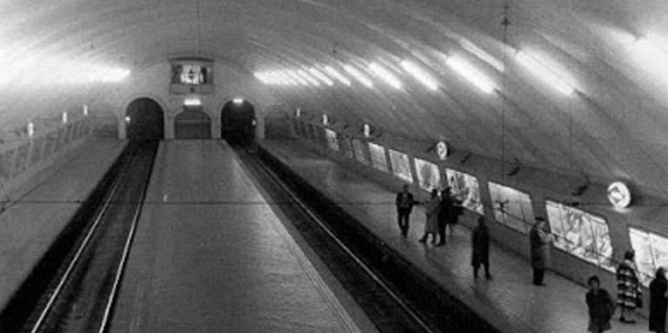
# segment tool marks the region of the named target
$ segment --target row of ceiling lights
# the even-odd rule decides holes
[[[402,70],[411,76],[431,91],[438,91],[440,83],[427,71],[416,63],[409,60],[402,60],[399,64],[391,69],[380,62],[372,62],[365,66],[359,66],[347,64],[338,69],[328,65],[307,67],[292,69],[256,72],[255,76],[263,83],[269,85],[296,86],[333,86],[336,80],[346,86],[352,86],[351,77],[364,86],[370,88],[374,86],[373,78],[377,78],[396,89],[402,89],[404,85],[399,76]],[[567,71],[546,56],[525,50],[515,50],[515,60],[541,80],[563,94],[570,95],[576,90],[576,84]],[[483,92],[489,94],[499,89],[495,81],[461,54],[455,54],[445,57],[444,63],[464,79]],[[505,72],[505,67],[503,63],[468,40],[462,39],[459,43],[464,49],[500,72]]]

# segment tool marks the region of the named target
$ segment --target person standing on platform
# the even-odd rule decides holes
[[[400,232],[403,237],[407,237],[409,227],[410,217],[411,212],[413,207],[416,203],[413,196],[409,191],[409,186],[406,184],[404,184],[401,191],[397,194],[396,198],[395,203],[397,209],[398,219],[398,224]]]
[[[472,230],[472,259],[471,263],[473,268],[474,278],[478,279],[478,272],[480,265],[484,266],[485,274],[486,279],[490,280],[492,277],[489,270],[489,245],[490,241],[489,230],[485,222],[486,221],[484,216],[479,216],[478,221],[478,225]]]
[[[438,190],[432,189],[430,199],[425,203],[426,217],[426,221],[425,226],[424,233],[423,237],[418,241],[422,243],[426,242],[429,235],[432,235],[432,243],[436,243],[436,238],[438,230],[438,213],[440,209],[440,199],[438,195]]]
[[[627,250],[624,255],[624,259],[618,267],[616,272],[618,293],[617,298],[617,304],[621,309],[620,321],[626,323],[632,324],[636,322],[633,318],[629,318],[637,307],[642,305],[642,296],[640,282],[638,278],[637,270],[634,262],[635,254],[634,250]]]
[[[441,193],[440,209],[438,213],[438,225],[439,241],[438,246],[446,245],[446,225],[450,223],[449,221],[452,217],[452,198],[450,194],[450,187],[446,187]]]
[[[447,225],[446,225],[449,230],[449,235],[454,235],[454,231],[455,227],[458,223],[459,216],[463,214],[463,210],[462,203],[457,197],[450,195],[449,197],[450,201],[449,206],[449,217],[447,220]]]
[[[668,309],[668,300],[667,296],[668,286],[668,282],[665,276],[665,269],[661,267],[657,269],[655,279],[649,284],[650,296],[649,323],[649,329],[651,332],[664,333],[666,332],[666,313]]]
[[[530,232],[530,239],[531,261],[533,272],[533,284],[539,286],[543,286],[545,285],[543,281],[545,271],[549,264],[550,258],[550,246],[552,239],[549,233],[545,229],[545,219],[538,217]]]
[[[588,331],[594,333],[601,333],[611,329],[610,321],[613,315],[615,309],[615,305],[609,293],[604,289],[600,288],[600,281],[597,276],[593,276],[588,279],[589,290],[586,295],[586,302],[589,312],[589,320]]]

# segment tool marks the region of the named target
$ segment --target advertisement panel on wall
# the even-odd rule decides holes
[[[612,262],[613,250],[608,227],[606,221],[602,218],[568,206],[548,200],[546,204],[548,219],[552,232],[555,236],[555,247],[563,250],[581,259],[595,264],[603,268],[613,271],[614,267]]]
[[[470,175],[465,173],[450,169],[446,169],[446,172],[448,185],[451,189],[452,194],[462,201],[462,206],[472,211],[480,214],[484,214],[483,207],[480,197],[479,185],[476,177]]]
[[[441,186],[441,179],[439,171],[437,165],[427,161],[418,158],[414,158],[415,167],[417,175],[418,180],[420,187],[427,191],[431,191],[433,189],[439,189]]]
[[[325,129],[326,138],[327,140],[327,144],[329,148],[335,151],[339,151],[339,145],[336,132],[330,129]]]
[[[632,247],[635,251],[636,257],[636,264],[641,276],[641,281],[646,287],[655,275],[656,270],[660,267],[668,267],[668,238],[657,234],[634,228],[629,228],[629,235]]]
[[[410,166],[410,161],[409,156],[405,154],[391,149],[389,149],[389,153],[390,159],[391,164],[394,175],[401,179],[413,183],[413,178]]]
[[[533,209],[531,205],[531,200],[528,194],[519,191],[512,188],[490,182],[489,185],[490,194],[493,205],[495,219],[499,222],[511,228],[524,233],[528,233],[530,226],[534,223],[535,219]]]
[[[384,147],[373,143],[368,143],[371,158],[373,166],[376,169],[385,172],[389,172],[388,165]]]
[[[349,158],[354,158],[354,154],[351,139],[347,136],[343,134],[339,137],[340,146],[341,150],[344,154],[346,156]]]
[[[360,162],[365,164],[369,164],[369,161],[366,154],[365,150],[365,145],[358,139],[353,139],[353,146],[355,154],[355,158]]]

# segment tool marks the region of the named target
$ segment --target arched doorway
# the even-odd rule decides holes
[[[164,139],[164,112],[160,105],[151,98],[138,98],[130,103],[126,110],[125,116],[127,138],[131,140],[160,140]]]
[[[188,107],[184,107],[184,111],[178,114],[175,119],[175,139],[211,139],[211,118],[204,112],[203,112],[201,107]]]
[[[221,137],[229,142],[238,143],[243,143],[252,142],[255,138],[255,129],[256,123],[254,106],[246,100],[240,99],[235,99],[225,104],[221,112]]]

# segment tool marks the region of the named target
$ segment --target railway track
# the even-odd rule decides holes
[[[112,314],[117,292],[131,245],[158,146],[157,142],[130,143],[121,157],[121,165],[114,168],[118,174],[112,185],[101,194],[94,214],[82,222],[75,219],[70,224],[79,224],[78,228],[68,227],[42,261],[49,261],[50,269],[38,267],[36,274],[42,276],[30,277],[0,317],[0,332],[52,333],[105,332]],[[31,306],[20,306],[15,304],[28,298],[34,298]],[[33,294],[40,293],[36,296],[27,294],[26,290]]]
[[[241,159],[272,196],[271,200],[285,213],[309,245],[318,255],[361,307],[380,332],[386,333],[405,332],[499,332],[493,326],[483,320],[459,301],[451,296],[437,283],[426,276],[343,210],[300,178],[268,153],[260,148],[245,149],[241,147],[234,147]]]

